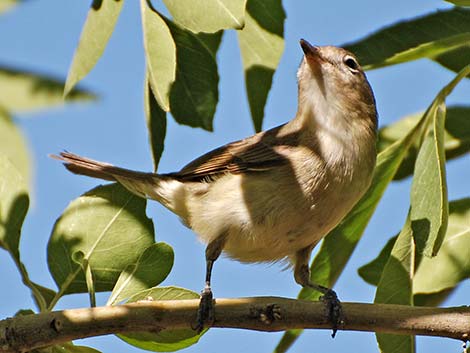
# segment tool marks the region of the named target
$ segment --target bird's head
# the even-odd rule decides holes
[[[300,43],[304,56],[298,72],[299,96],[299,109],[313,109],[316,115],[320,114],[324,117],[333,116],[342,116],[341,112],[345,113],[346,118],[365,119],[376,125],[376,111],[374,95],[364,72],[353,54],[342,48],[331,46],[314,46],[302,39]]]

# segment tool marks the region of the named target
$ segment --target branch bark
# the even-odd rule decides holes
[[[170,301],[145,301],[117,306],[75,309],[21,316],[10,318],[0,321],[0,352],[19,352],[81,338],[108,334],[138,332],[156,332],[165,329],[190,328],[195,321],[199,300],[172,300]],[[436,336],[452,338],[467,341],[470,336],[470,306],[447,308],[413,307],[400,305],[380,304],[342,303],[344,322],[340,330],[366,331],[397,334]],[[215,307],[215,321],[212,327],[238,328],[262,331],[281,331],[291,329],[328,329],[330,325],[326,317],[324,303],[298,300],[276,297],[255,297],[234,299],[217,299]]]

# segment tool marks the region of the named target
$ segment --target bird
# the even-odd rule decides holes
[[[206,274],[195,328],[200,331],[214,320],[214,308],[211,284],[213,265],[222,253],[233,259],[246,263],[255,263],[285,261],[292,267],[295,281],[302,286],[321,292],[328,308],[328,317],[332,323],[334,336],[339,324],[341,313],[341,306],[335,291],[310,281],[309,260],[313,249],[344,217],[365,193],[370,185],[375,167],[378,117],[374,95],[366,76],[356,57],[345,49],[333,46],[315,46],[301,38],[300,43],[303,55],[297,74],[298,88],[298,105],[295,117],[284,124],[212,150],[184,166],[180,171],[162,174],[134,171],[65,152],[51,156],[63,162],[66,168],[73,173],[120,183],[131,192],[141,197],[157,201],[174,213],[205,242]]]

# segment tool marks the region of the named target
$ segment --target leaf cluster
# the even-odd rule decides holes
[[[446,99],[458,83],[470,74],[470,10],[460,6],[469,5],[464,1],[456,1],[456,7],[397,22],[355,42],[343,45],[358,56],[366,69],[376,69],[420,59],[431,60],[457,73],[422,113],[403,118],[379,131],[379,154],[372,184],[367,193],[341,223],[327,236],[312,263],[312,281],[331,288],[347,264],[385,191],[392,181],[413,176],[408,216],[401,232],[390,239],[375,260],[359,269],[359,274],[366,282],[377,286],[375,302],[414,305],[438,305],[464,280],[470,276],[470,198],[448,201],[446,161],[466,155],[470,149],[470,106],[464,104],[446,107]],[[51,77],[0,66],[0,246],[11,255],[40,312],[51,311],[63,296],[73,293],[88,293],[91,307],[95,305],[95,292],[110,292],[107,305],[136,301],[197,298],[198,294],[183,288],[158,286],[169,274],[173,265],[173,251],[168,244],[156,242],[153,221],[146,216],[146,201],[138,198],[116,184],[96,187],[73,201],[56,220],[47,246],[49,270],[58,289],[47,288],[31,280],[21,259],[19,248],[22,225],[29,208],[30,159],[25,141],[13,119],[27,112],[63,104],[63,94],[71,100],[81,101],[94,99],[93,93],[75,87],[93,68],[103,53],[121,12],[124,0],[94,0],[89,10],[75,54],[65,83]],[[268,95],[284,46],[283,38],[285,14],[280,0],[204,0],[190,5],[184,0],[163,0],[171,18],[158,11],[149,0],[140,0],[146,67],[144,103],[152,155],[156,169],[163,150],[168,112],[180,124],[211,130],[218,99],[218,74],[217,52],[225,30],[236,30],[242,58],[248,101],[255,130],[261,130]],[[138,333],[120,336],[125,342],[147,350],[166,351],[181,349],[197,342],[201,336],[192,331],[180,330],[155,333]],[[414,337],[382,335],[377,336],[381,352],[391,352],[398,346],[404,353],[414,351]],[[96,352],[95,349],[68,344],[38,350],[42,352]],[[301,334],[301,330],[286,331],[275,352],[285,352]],[[319,294],[303,288],[298,298],[316,300]]]

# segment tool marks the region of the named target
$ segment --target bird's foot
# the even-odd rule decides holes
[[[334,338],[336,334],[338,327],[343,324],[343,316],[341,303],[338,298],[336,292],[331,289],[327,289],[324,295],[320,297],[320,300],[324,302],[327,308],[328,319],[332,325],[332,337]]]
[[[205,326],[211,326],[214,321],[214,310],[213,295],[210,287],[205,287],[201,293],[201,297],[198,310],[197,319],[196,323],[193,328],[195,330],[199,333],[202,332]]]

